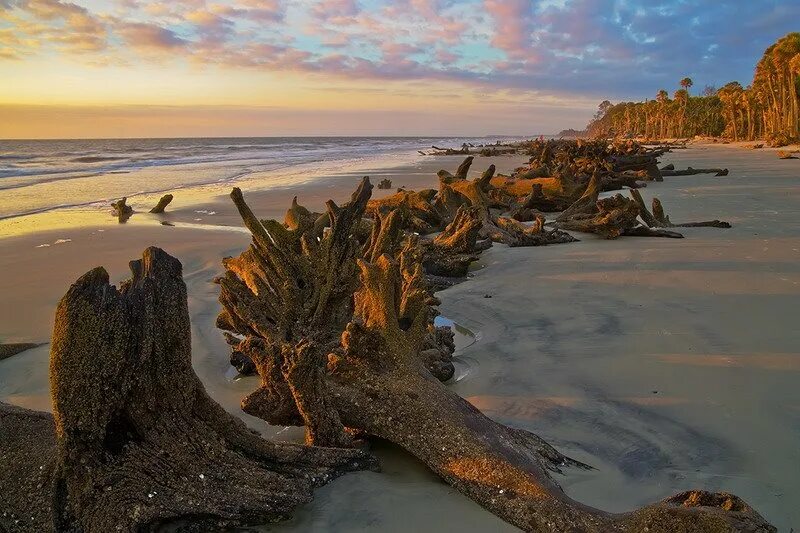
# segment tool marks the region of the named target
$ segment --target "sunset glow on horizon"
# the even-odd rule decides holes
[[[800,10],[794,3],[781,1],[716,3],[672,0],[658,4],[620,0],[227,0],[181,0],[165,3],[146,0],[0,0],[0,138],[327,135],[529,135],[583,127],[602,99],[651,99],[659,88],[674,89],[681,77],[691,76],[698,87],[750,80],[753,65],[768,44],[790,29]]]

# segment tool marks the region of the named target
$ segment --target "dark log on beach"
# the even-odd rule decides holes
[[[112,202],[111,205],[113,209],[113,214],[118,217],[118,221],[121,223],[125,222],[132,216],[133,212],[133,208],[127,205],[127,199],[128,198],[124,197],[116,202]]]
[[[658,227],[710,227],[723,228],[727,229],[732,227],[730,223],[723,221],[717,220],[698,222],[694,222],[675,224],[671,222],[668,215],[666,215],[662,205],[658,198],[653,198],[652,204],[653,210],[653,217],[660,226]]]
[[[0,529],[14,531],[153,531],[167,526],[190,531],[214,530],[267,522],[287,517],[295,507],[312,499],[312,489],[345,472],[376,464],[366,453],[351,449],[316,448],[265,441],[208,397],[191,364],[191,336],[186,291],[180,262],[156,247],[146,249],[141,260],[131,262],[132,278],[115,289],[106,270],[97,267],[80,278],[60,301],[56,314],[50,365],[53,416],[3,406],[0,412],[0,501],[3,513]],[[24,528],[16,527],[15,520],[24,520]]]
[[[165,213],[164,212],[167,206],[171,203],[174,198],[172,194],[166,194],[160,199],[156,206],[151,209],[149,213],[157,214]]]
[[[41,346],[43,344],[31,343],[9,343],[5,344],[0,344],[0,360],[8,358],[28,350]]]
[[[662,170],[661,172],[663,176],[685,176],[703,174],[714,174],[718,177],[726,176],[730,173],[728,169],[715,168],[703,169],[696,169],[689,167],[685,170]]]
[[[272,221],[259,221],[236,190],[232,196],[253,238],[252,246],[237,259],[225,259],[226,275],[220,279],[222,311],[217,324],[223,329],[248,338],[238,348],[250,351],[261,379],[260,387],[241,402],[245,411],[275,424],[305,424],[309,442],[345,441],[346,427],[394,442],[414,455],[452,486],[498,516],[527,531],[641,532],[704,531],[776,531],[742,500],[730,494],[688,491],[630,513],[610,514],[569,499],[550,475],[562,468],[588,468],[558,452],[537,435],[496,423],[449,389],[426,368],[424,353],[434,301],[425,289],[421,265],[408,258],[408,247],[394,257],[373,247],[359,254],[359,246],[350,236],[353,223],[365,209],[370,187],[367,181],[358,188],[350,203],[332,218],[331,231],[317,243]],[[305,377],[301,379],[293,369],[300,364]]]

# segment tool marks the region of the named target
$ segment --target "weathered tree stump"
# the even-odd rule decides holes
[[[294,507],[311,500],[313,488],[344,472],[375,465],[371,458],[358,450],[315,448],[264,441],[207,396],[191,365],[191,337],[186,291],[179,262],[158,248],[147,248],[141,260],[131,262],[132,278],[116,290],[104,269],[98,267],[81,277],[61,300],[56,313],[50,370],[53,416],[4,407],[0,411],[0,483],[3,516],[0,525],[5,530],[7,515],[34,522],[32,531],[145,531],[178,524],[184,530],[199,531],[266,522],[287,517]]]
[[[157,205],[153,207],[150,211],[150,213],[155,214],[163,214],[167,206],[171,203],[174,198],[172,194],[167,194],[162,196]]]
[[[536,435],[496,423],[446,387],[427,370],[422,354],[429,333],[430,297],[424,286],[422,268],[403,250],[398,258],[384,254],[357,254],[346,236],[351,221],[365,203],[366,190],[362,183],[346,211],[353,213],[333,223],[333,233],[317,244],[310,243],[298,256],[295,236],[287,236],[272,221],[259,222],[242,201],[234,198],[253,237],[253,245],[238,261],[227,260],[228,274],[221,280],[223,312],[218,321],[221,327],[249,337],[248,346],[260,374],[262,386],[242,401],[243,410],[273,423],[320,423],[309,419],[319,416],[326,425],[332,422],[395,442],[416,456],[447,482],[495,514],[527,531],[654,531],[775,531],[752,507],[733,495],[698,491],[686,492],[630,513],[611,514],[580,504],[564,494],[549,472],[583,465],[562,455]],[[313,358],[313,381],[297,381],[284,369],[293,363],[293,348],[311,342],[326,348],[327,358]],[[304,258],[317,257],[315,250],[327,250],[322,256],[336,255],[338,269],[325,270],[325,279],[311,277]],[[312,410],[306,401],[310,398],[316,402]],[[330,319],[314,322],[318,314]]]
[[[124,223],[132,216],[133,212],[133,208],[127,205],[127,198],[123,196],[123,198],[115,202],[110,203],[112,208],[114,216],[117,216],[120,223]]]

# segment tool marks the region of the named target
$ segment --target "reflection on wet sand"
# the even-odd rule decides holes
[[[686,365],[732,368],[753,368],[765,370],[800,371],[800,353],[792,354],[747,354],[737,355],[727,354],[723,355],[701,354],[664,354],[656,356],[662,362],[675,364]]]
[[[800,294],[800,272],[782,271],[773,271],[756,276],[751,272],[735,272],[719,270],[714,271],[704,270],[652,270],[640,269],[618,270],[611,272],[596,272],[548,275],[538,276],[542,281],[566,281],[586,283],[619,284],[627,286],[634,284],[650,288],[661,288],[673,290],[686,290],[713,294],[736,295],[775,295]]]

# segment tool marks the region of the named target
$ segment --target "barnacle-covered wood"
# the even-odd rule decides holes
[[[311,500],[313,488],[344,472],[374,465],[369,456],[351,449],[328,449],[274,443],[261,439],[208,396],[191,366],[191,337],[186,292],[179,261],[157,248],[146,249],[141,260],[131,262],[132,278],[118,289],[110,285],[108,273],[99,267],[82,276],[60,301],[56,314],[50,365],[53,416],[5,407],[0,410],[0,501],[3,531],[146,531],[177,525],[185,530],[198,531],[266,522],[285,517],[298,505]],[[9,519],[10,515],[24,521],[23,527]]]
[[[630,513],[611,514],[580,504],[567,496],[551,476],[566,467],[589,468],[564,456],[536,435],[492,421],[430,374],[420,356],[429,333],[430,297],[425,286],[421,264],[410,263],[404,248],[397,259],[385,253],[353,259],[360,272],[353,296],[352,316],[342,330],[338,345],[331,347],[324,376],[328,398],[325,405],[336,411],[344,426],[394,442],[420,459],[448,483],[495,514],[526,531],[657,531],[775,531],[753,510],[736,496],[697,491],[684,493]],[[277,394],[273,381],[283,376],[272,367],[260,367],[262,386],[242,401],[243,410],[273,423],[287,424],[285,404],[289,394]],[[253,307],[251,316],[259,316],[259,310]]]

